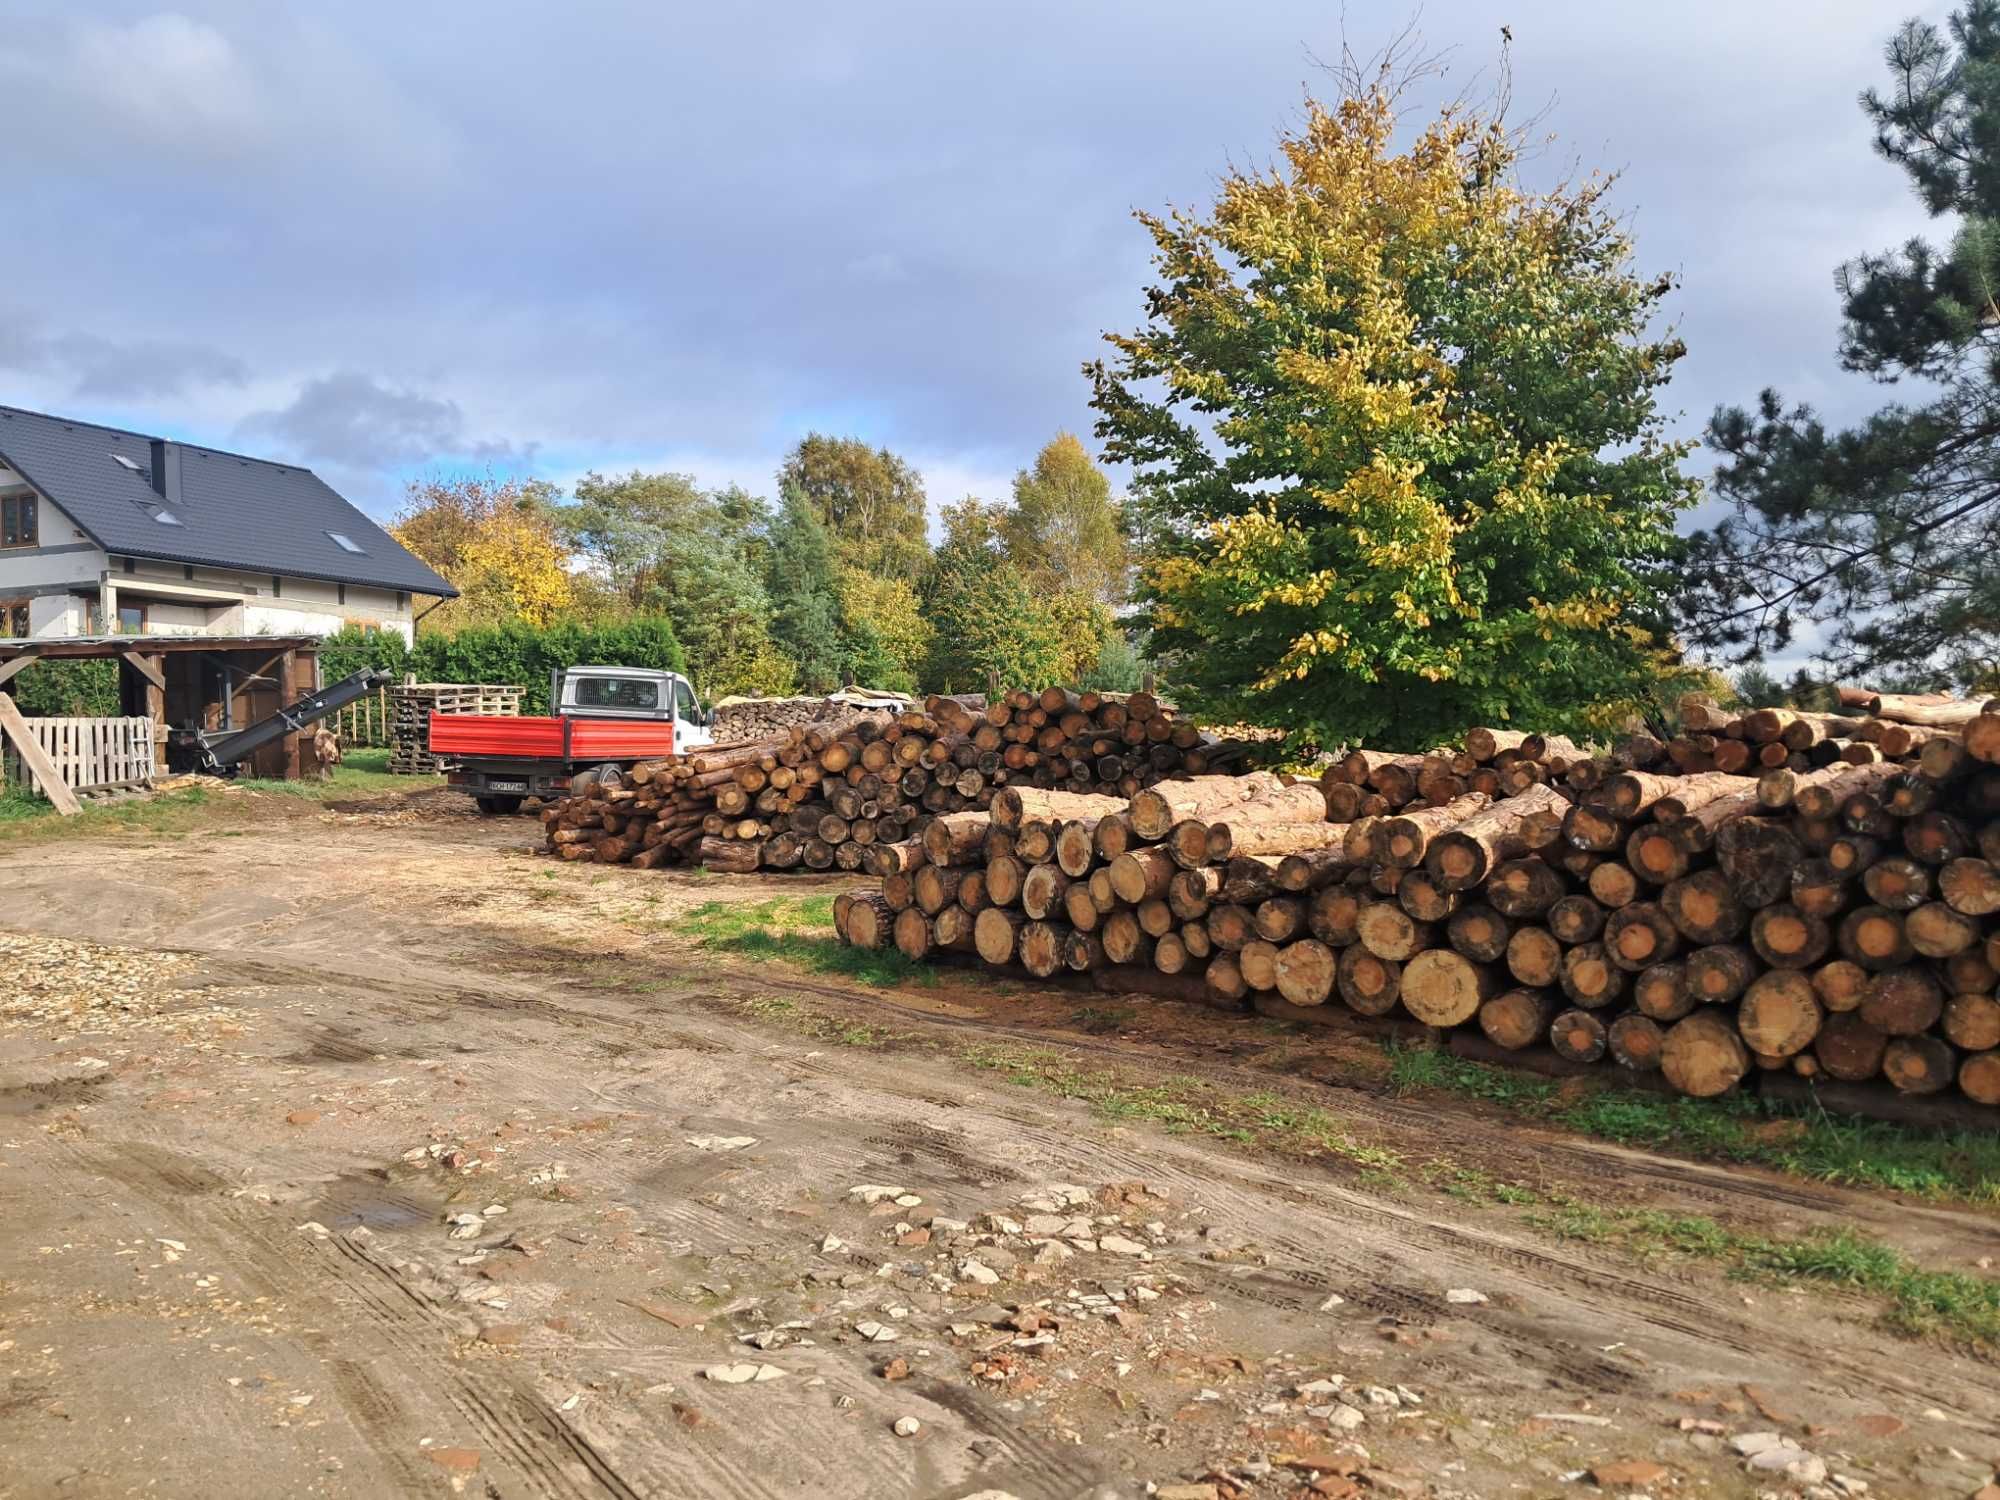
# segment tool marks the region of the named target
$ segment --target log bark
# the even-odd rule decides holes
[[[1086,820],[1124,813],[1127,801],[1120,797],[1095,793],[1083,794],[1009,784],[995,792],[989,811],[994,825],[1006,831],[1017,830],[1027,818],[1053,821]]]
[[[1481,793],[1472,793],[1457,798],[1442,806],[1380,819],[1372,829],[1372,852],[1377,862],[1394,868],[1407,869],[1422,863],[1432,838],[1486,810],[1493,800]]]
[[[1253,798],[1263,798],[1281,790],[1277,779],[1262,772],[1243,777],[1210,776],[1163,784],[1135,794],[1127,811],[1134,832],[1142,839],[1153,840],[1163,838],[1174,823],[1184,819],[1202,817],[1213,820],[1238,811]],[[1323,794],[1320,813],[1324,816]]]
[[[1566,803],[1553,788],[1539,784],[1520,796],[1495,802],[1459,822],[1432,835],[1424,855],[1424,865],[1442,889],[1460,891],[1478,886],[1499,864],[1525,856],[1538,846],[1530,840],[1545,837],[1536,831],[1547,819],[1558,818]]]

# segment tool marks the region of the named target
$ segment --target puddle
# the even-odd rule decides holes
[[[443,1208],[428,1195],[400,1188],[379,1171],[364,1171],[339,1177],[327,1184],[322,1196],[301,1213],[303,1218],[316,1221],[335,1232],[362,1226],[376,1232],[424,1227],[440,1223]]]

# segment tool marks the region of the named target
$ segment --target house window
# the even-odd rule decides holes
[[[0,547],[30,547],[38,545],[37,497],[31,493],[0,496]]]
[[[30,633],[29,601],[25,599],[0,601],[0,637],[27,638]]]
[[[344,551],[352,554],[363,555],[365,550],[347,536],[338,532],[329,531],[325,533]]]
[[[118,629],[120,634],[143,634],[146,628],[147,612],[145,605],[135,604],[121,604],[118,609]]]
[[[122,566],[124,574],[130,575],[136,573],[136,561],[132,558],[128,557],[123,559]]]

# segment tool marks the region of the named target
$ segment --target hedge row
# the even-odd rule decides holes
[[[328,638],[321,645],[321,680],[330,684],[364,667],[383,668],[427,682],[513,684],[524,688],[523,713],[546,714],[551,671],[583,664],[639,667],[687,672],[684,656],[668,620],[652,617],[600,625],[560,622],[543,628],[516,623],[443,634],[420,634],[414,647],[406,646],[400,636],[349,629]]]

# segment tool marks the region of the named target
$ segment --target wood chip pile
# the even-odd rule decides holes
[[[836,922],[848,943],[1054,974],[1100,970],[1099,985],[1300,1016],[1327,1005],[1460,1033],[1479,1046],[1656,1074],[1681,1094],[1717,1096],[1758,1072],[1854,1083],[1882,1078],[1907,1095],[1956,1090],[1983,1106],[2000,1102],[2000,714],[1943,700],[1869,697],[1852,718],[1768,709],[1733,718],[1686,705],[1687,732],[1667,744],[1642,735],[1593,758],[1558,740],[1476,729],[1463,748],[1424,755],[1354,752],[1313,783],[1262,775],[1198,777],[1115,798],[1004,789],[986,811],[939,818],[920,840],[883,845],[868,857],[880,885],[840,900]]]
[[[1127,797],[1168,776],[1204,771],[1241,754],[1241,746],[1219,745],[1144,694],[1117,700],[1053,688],[1037,694],[1019,690],[990,705],[983,698],[931,697],[921,711],[866,713],[844,727],[818,724],[639,764],[613,784],[594,783],[542,813],[547,851],[565,859],[654,866],[697,862],[717,871],[862,869],[869,848],[918,838],[938,816],[973,810],[979,817],[1003,786],[1107,788]]]

